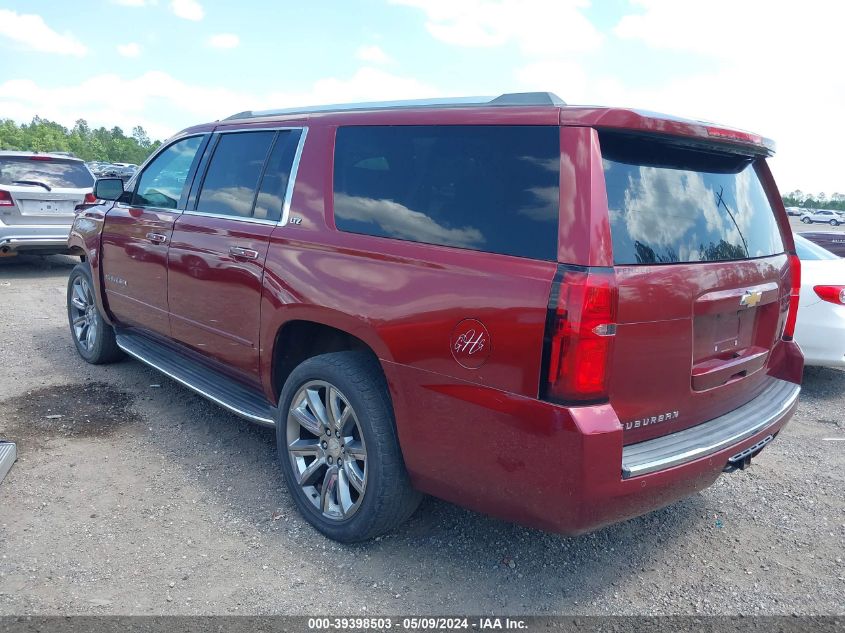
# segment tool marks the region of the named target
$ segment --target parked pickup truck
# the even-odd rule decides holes
[[[801,274],[787,217],[766,162],[772,143],[746,132],[625,109],[568,106],[547,92],[480,100],[364,104],[246,113],[187,129],[165,143],[125,186],[119,179],[99,179],[95,195],[106,202],[82,211],[73,225],[69,246],[84,259],[68,279],[68,314],[75,347],[88,363],[107,363],[128,354],[248,420],[276,428],[280,465],[298,510],[324,535],[346,542],[375,537],[404,522],[425,492],[476,510],[544,529],[575,535],[661,507],[711,485],[722,472],[741,469],[780,432],[796,408],[804,359],[793,338]]]

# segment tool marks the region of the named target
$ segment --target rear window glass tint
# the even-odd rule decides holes
[[[275,135],[274,131],[229,133],[222,134],[209,164],[199,196],[197,210],[206,213],[238,217],[251,217],[259,179],[272,142]]]
[[[681,146],[667,142],[602,132],[600,138],[608,200],[615,263],[619,265],[634,264],[666,264],[686,262],[737,260],[769,256],[785,252],[776,218],[750,158],[708,150]]]
[[[256,200],[254,218],[276,221],[281,219],[284,201],[293,161],[300,136],[300,131],[280,131],[276,140],[267,163]]]
[[[45,185],[50,188],[93,188],[94,178],[83,162],[49,158],[11,157],[0,157],[0,185],[15,186],[30,186],[38,187]]]
[[[356,126],[339,128],[336,139],[334,185],[334,213],[336,226],[343,231],[547,260],[556,260],[559,198],[559,128],[554,126]]]

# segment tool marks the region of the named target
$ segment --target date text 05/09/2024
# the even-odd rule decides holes
[[[351,630],[387,630],[394,629],[402,631],[476,630],[474,631],[493,630],[524,630],[528,628],[526,621],[518,618],[482,617],[472,618],[460,617],[349,617],[321,617],[308,619],[308,629],[312,631]]]

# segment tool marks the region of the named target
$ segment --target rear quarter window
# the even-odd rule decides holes
[[[660,264],[751,259],[783,253],[784,247],[776,217],[757,174],[752,158],[711,150],[681,146],[662,141],[604,132],[600,136],[615,263],[619,265],[638,264]]]
[[[559,127],[549,126],[349,126],[337,130],[334,167],[334,217],[337,228],[343,231],[544,260],[555,260],[557,253],[559,194]]]

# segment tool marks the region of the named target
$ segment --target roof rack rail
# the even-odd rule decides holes
[[[550,92],[528,92],[524,93],[508,93],[497,96],[442,98],[339,104],[299,107],[258,111],[245,111],[226,117],[224,121],[282,115],[377,110],[386,110],[416,108],[441,108],[483,106],[563,106],[567,104],[555,94]]]

